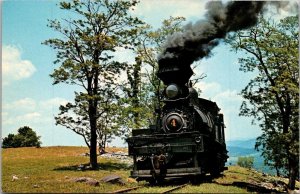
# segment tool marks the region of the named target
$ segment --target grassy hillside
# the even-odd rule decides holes
[[[58,193],[66,192],[79,193],[98,193],[109,192],[130,187],[138,186],[143,186],[143,188],[133,191],[138,193],[145,192],[151,193],[156,192],[160,192],[165,189],[173,187],[175,185],[160,186],[150,187],[146,182],[134,183],[127,182],[130,169],[127,165],[119,163],[116,160],[99,157],[98,159],[101,169],[96,171],[86,170],[81,172],[77,169],[80,164],[87,164],[89,161],[89,157],[83,155],[89,150],[84,147],[46,147],[42,148],[18,148],[2,149],[2,192],[21,192],[40,193],[45,192],[49,193],[53,192]],[[260,173],[239,167],[233,166],[225,172],[223,177],[208,181],[201,184],[195,185],[190,184],[183,188],[173,192],[181,192],[185,193],[190,192],[205,192],[222,193],[227,192],[246,193],[248,189],[244,186],[235,185],[234,182],[249,181],[249,180],[258,182],[266,179]],[[115,174],[119,175],[126,181],[126,185],[113,184],[100,182],[100,186],[92,186],[85,183],[80,183],[72,181],[74,178],[83,177],[93,178],[99,180],[103,177],[110,174]],[[110,148],[108,152],[114,152],[119,151],[115,148]]]

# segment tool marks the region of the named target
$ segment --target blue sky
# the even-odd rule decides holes
[[[11,133],[17,133],[18,128],[24,126],[30,126],[40,135],[44,146],[63,145],[85,145],[83,139],[68,129],[55,125],[54,117],[58,112],[59,105],[73,100],[75,87],[63,85],[52,85],[52,81],[49,75],[54,69],[55,52],[50,47],[40,44],[45,40],[59,36],[47,26],[47,19],[58,19],[71,17],[57,7],[58,1],[28,1],[2,1],[2,8],[2,127],[2,138]],[[208,98],[217,102],[225,116],[227,140],[248,139],[257,137],[260,133],[259,127],[251,124],[251,119],[237,116],[242,99],[238,94],[253,75],[243,73],[239,71],[238,57],[242,55],[231,52],[229,47],[222,43],[213,50],[213,57],[197,62],[196,74],[206,73],[207,77],[196,85],[203,91],[201,97]],[[154,27],[159,27],[162,21],[170,16],[184,16],[189,23],[202,18],[205,12],[205,1],[189,0],[166,0],[162,1],[156,0],[141,0],[140,4],[136,7],[132,14],[139,17]],[[118,53],[119,60],[132,61],[134,56],[125,51]],[[119,140],[115,140],[112,144],[117,146],[123,143]],[[288,11],[282,11],[277,17],[287,15]]]

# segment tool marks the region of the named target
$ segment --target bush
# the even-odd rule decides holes
[[[25,126],[18,129],[18,133],[17,135],[13,134],[9,134],[8,136],[3,139],[2,144],[2,148],[8,148],[27,147],[40,147],[41,145],[40,136],[37,136],[36,132],[31,129],[30,127],[26,126]]]
[[[254,157],[250,156],[246,157],[238,157],[237,165],[242,166],[240,167],[251,168],[253,167],[254,160]]]

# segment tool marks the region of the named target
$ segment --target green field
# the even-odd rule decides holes
[[[81,155],[89,150],[84,147],[44,147],[42,148],[16,148],[2,149],[2,192],[12,193],[21,192],[40,193],[45,192],[49,193],[53,192],[58,193],[66,192],[77,193],[104,193],[136,186],[142,186],[142,188],[130,192],[143,193],[158,193],[173,187],[175,185],[157,186],[149,186],[146,182],[134,183],[127,182],[129,175],[130,168],[125,164],[119,163],[115,160],[98,157],[98,161],[101,168],[97,171],[87,170],[78,172],[77,167],[81,164],[87,164],[89,161],[89,157]],[[173,192],[180,193],[197,193],[201,192],[210,193],[247,193],[247,189],[240,187],[229,185],[235,181],[250,181],[248,180],[258,181],[262,181],[262,175],[257,172],[235,166],[232,166],[225,172],[223,177],[218,178],[208,182],[194,185],[192,184]],[[100,181],[105,175],[114,174],[121,176],[126,183],[125,185],[113,184],[100,182],[100,186],[92,186],[85,183],[80,183],[72,181],[74,178],[83,177],[89,177]],[[112,152],[119,151],[115,148],[111,148],[106,151]]]

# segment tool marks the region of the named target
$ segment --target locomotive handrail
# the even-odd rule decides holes
[[[163,100],[163,102],[175,102],[181,100],[185,100],[189,98],[190,97],[190,93],[189,95],[185,97],[172,100]]]
[[[199,136],[208,137],[209,135],[201,133],[200,133],[197,131],[193,131],[191,132],[178,133],[164,134],[147,135],[143,135],[138,137],[132,137],[134,144],[138,147],[148,145],[149,143],[148,141],[151,140],[151,143],[155,143],[159,142],[163,139],[170,138],[178,137],[179,135],[181,138],[183,134],[186,137],[192,137],[189,135],[194,134],[194,136]],[[134,142],[134,139],[142,139],[146,140],[146,139],[148,140],[142,143],[140,143]]]
[[[152,136],[160,137],[160,136],[164,137],[168,136],[166,137],[171,136],[179,136],[191,134],[196,134],[205,136],[209,136],[206,134],[204,134],[198,131],[189,131],[187,132],[171,133],[157,133],[149,135],[141,135],[137,138],[150,137],[154,137]],[[136,137],[131,137],[134,138]]]

